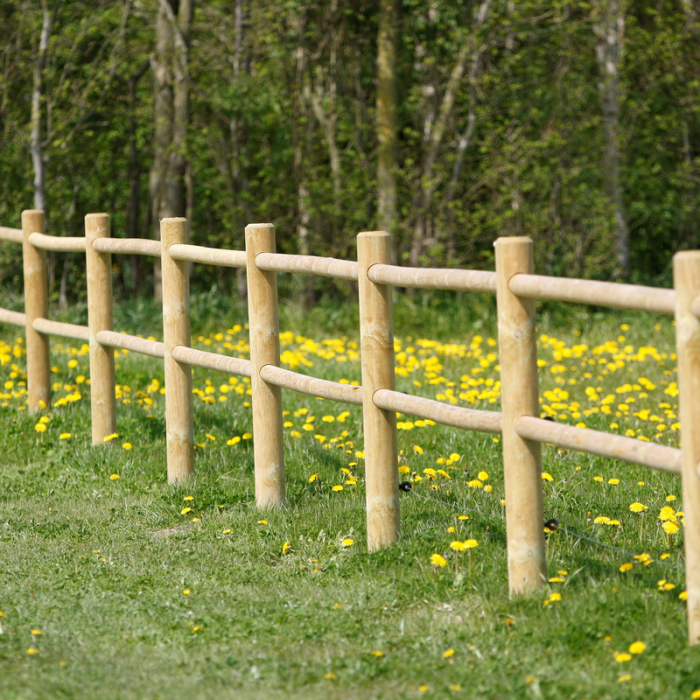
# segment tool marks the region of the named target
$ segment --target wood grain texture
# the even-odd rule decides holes
[[[187,220],[179,217],[162,219],[160,228],[162,251],[161,260],[162,272],[164,348],[167,460],[168,483],[182,482],[190,478],[194,472],[193,408],[191,365],[179,362],[172,356],[172,349],[178,346],[189,346],[191,340],[190,321],[189,263],[172,259],[167,251],[171,245],[188,243],[189,229]]]
[[[256,501],[259,508],[282,507],[285,501],[285,473],[284,462],[281,388],[264,380],[259,373],[265,365],[280,366],[280,352],[277,280],[275,271],[259,270],[256,264],[256,257],[261,253],[275,253],[275,227],[270,224],[251,224],[245,229],[247,264],[248,295],[252,398]]]
[[[23,261],[26,333],[28,409],[31,413],[49,407],[51,399],[50,376],[49,337],[34,330],[33,323],[36,318],[48,318],[48,290],[46,252],[33,246],[29,241],[30,235],[35,232],[43,233],[45,229],[45,218],[42,210],[24,210],[22,214],[23,248]]]
[[[543,493],[541,477],[541,452],[540,443],[521,438],[515,430],[515,422],[523,416],[539,416],[537,360],[534,301],[517,297],[510,290],[509,283],[515,275],[533,273],[533,245],[529,237],[498,238],[495,245],[497,281],[498,333],[501,374],[501,399],[503,415],[503,447],[509,587],[511,594],[528,594],[540,589],[546,584],[546,569],[543,524]]]
[[[697,470],[700,459],[700,321],[692,312],[692,303],[700,292],[700,251],[687,251],[675,254],[673,261],[674,285],[676,292],[676,333],[679,398],[679,414],[681,430],[683,509],[685,516],[684,538],[685,550],[685,573],[687,596],[688,639],[691,645],[700,644],[700,477]]]
[[[117,431],[116,412],[114,350],[99,343],[97,337],[99,331],[113,331],[112,280],[111,254],[107,253],[100,253],[93,249],[93,241],[110,237],[110,218],[106,213],[88,214],[85,218],[86,263],[87,275],[88,315],[91,390],[91,411],[92,445],[112,445],[112,441],[105,443],[103,439]]]
[[[392,288],[386,285],[379,285],[369,279],[368,272],[373,264],[388,264],[390,260],[390,235],[382,231],[360,233],[357,238],[359,271],[358,280],[360,320],[364,439],[367,513],[367,539],[369,551],[374,551],[398,541],[400,529],[396,411],[378,408],[372,398],[379,389],[395,390]]]

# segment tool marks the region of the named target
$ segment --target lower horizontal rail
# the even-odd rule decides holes
[[[168,253],[170,257],[176,260],[193,262],[225,267],[240,268],[246,268],[246,255],[245,251],[225,250],[187,244],[173,244],[168,249]]]
[[[11,311],[6,309],[0,308],[0,322],[12,325],[21,326],[26,326],[26,314],[24,313]]]
[[[101,237],[93,241],[93,249],[101,253],[132,254],[161,257],[161,242],[155,240],[135,238],[131,238],[119,239],[115,238]]]
[[[23,233],[21,229],[17,229],[6,227],[0,227],[0,240],[5,241],[17,243],[21,244],[23,241]]]
[[[373,394],[373,403],[381,409],[406,413],[420,418],[429,419],[442,424],[463,429],[498,434],[502,433],[502,412],[476,410],[454,406],[437,401],[390,390],[380,389]]]
[[[334,382],[304,375],[271,365],[264,365],[260,371],[260,377],[265,381],[271,384],[316,397],[357,405],[362,405],[362,387]]]
[[[623,460],[671,473],[680,474],[682,461],[681,450],[635,439],[589,429],[572,427],[535,417],[524,416],[516,420],[514,425],[515,431],[521,438],[546,443],[593,454],[607,458]]]
[[[487,271],[450,269],[420,268],[412,268],[381,264],[375,264],[368,269],[368,276],[371,281],[380,284],[386,284],[401,287],[496,293],[496,273]]]
[[[39,232],[31,233],[28,239],[29,243],[35,247],[44,250],[58,252],[86,252],[86,239],[83,237],[67,237],[47,235]]]
[[[163,343],[149,340],[126,334],[106,330],[98,332],[95,338],[99,344],[111,347],[123,349],[158,358],[164,358],[165,351],[165,347]]]
[[[89,328],[85,326],[55,321],[43,318],[36,318],[32,324],[33,329],[38,332],[47,335],[51,335],[58,336],[80,340],[89,341]]]
[[[676,294],[674,290],[609,282],[552,277],[538,275],[518,274],[510,279],[509,288],[514,295],[528,298],[589,304],[606,307],[653,312],[670,315],[675,313]]]
[[[183,346],[176,346],[171,350],[171,355],[176,361],[193,366],[204,368],[247,377],[251,377],[251,362],[248,360],[197,350]]]
[[[331,258],[305,255],[293,255],[270,253],[259,253],[256,257],[256,265],[259,269],[270,271],[313,274],[318,276],[357,281],[358,277],[358,263]]]

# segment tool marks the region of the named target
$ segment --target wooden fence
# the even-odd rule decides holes
[[[546,584],[540,444],[547,443],[682,475],[689,641],[700,643],[700,279],[700,251],[679,252],[674,258],[674,290],[534,275],[532,240],[522,237],[499,238],[496,243],[496,272],[398,267],[390,264],[390,238],[386,232],[363,232],[357,236],[358,262],[276,253],[274,225],[252,224],[245,229],[246,251],[221,250],[188,244],[188,222],[181,217],[161,221],[161,240],[111,239],[108,214],[87,214],[84,238],[45,236],[43,211],[23,211],[21,230],[0,227],[0,239],[23,245],[25,314],[0,309],[0,322],[26,327],[28,406],[31,412],[50,406],[49,334],[88,341],[90,354],[92,444],[104,445],[104,438],[116,431],[114,347],[164,359],[168,482],[186,480],[194,471],[191,367],[197,366],[251,378],[256,502],[261,508],[284,505],[285,491],[281,388],[363,407],[368,548],[371,552],[397,541],[400,527],[396,411],[463,429],[502,434],[509,584],[512,595],[533,592]],[[535,298],[675,315],[682,449],[676,449],[631,438],[550,422],[539,417]],[[395,391],[392,292],[394,286],[497,294],[502,412],[473,410]],[[277,272],[305,273],[359,282],[362,387],[352,386],[306,376],[280,367],[277,288]],[[250,343],[250,361],[191,349],[188,266],[192,262],[247,269]],[[112,318],[111,254],[138,254],[162,258],[164,339],[162,343],[114,332]],[[48,320],[46,251],[86,252],[88,295],[88,327]]]

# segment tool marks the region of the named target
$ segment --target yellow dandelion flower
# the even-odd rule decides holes
[[[257,524],[266,526],[267,524],[268,526],[268,521],[264,519],[262,519],[257,521]]]
[[[113,473],[115,474],[111,474],[110,477],[111,480],[116,480],[120,478],[119,474]]]
[[[475,539],[467,539],[464,543],[465,548],[467,549],[476,548],[478,545],[478,541]]]
[[[647,510],[648,508],[649,507],[638,502],[634,502],[636,503],[632,503],[629,507],[629,510],[634,513],[641,513]]]
[[[541,478],[546,481],[552,482],[554,480],[553,479],[552,475],[547,472],[542,472],[541,474]]]
[[[317,480],[318,480],[320,476],[317,472],[316,474],[312,474],[308,479],[308,483],[313,483]]]
[[[34,427],[35,431],[40,432],[45,432],[47,429],[46,423],[37,423]]]
[[[465,543],[461,541],[452,541],[450,544],[450,548],[458,552],[465,551],[468,549]]]
[[[593,477],[594,481],[602,483],[603,479],[601,476],[597,476]]]
[[[628,661],[632,658],[631,654],[624,652],[616,652],[615,651],[614,656],[615,661],[619,663],[623,663]]]
[[[662,523],[662,527],[665,532],[670,535],[676,534],[679,530],[679,527],[677,523],[670,521],[666,521]]]
[[[222,533],[223,534],[225,535],[233,533],[231,529],[224,529]]]
[[[455,649],[451,648],[450,648],[443,653],[443,657],[447,659],[448,658],[452,657],[455,653]]]
[[[432,565],[436,567],[444,568],[447,564],[447,560],[441,555],[437,553],[431,555],[430,560]]]
[[[188,513],[192,511],[192,508],[188,507],[186,507],[182,509],[180,514],[182,515],[186,515]]]
[[[632,680],[631,679],[631,675],[629,674],[623,674],[618,677],[618,681],[620,682],[624,682]]]
[[[623,573],[627,572],[633,568],[633,564],[627,562],[623,564],[619,567],[619,571]]]
[[[482,481],[486,481],[490,478],[488,473],[484,471],[480,471],[477,476],[478,479]]]
[[[681,591],[683,592],[679,593],[678,598],[683,601],[686,601],[688,596],[687,591]]]
[[[620,482],[620,480],[616,478],[612,478],[608,480],[608,484],[615,485],[619,484]]]
[[[62,440],[66,440],[72,437],[71,433],[67,432],[64,432],[59,435],[59,439]]]
[[[26,651],[27,654],[32,655],[39,653],[40,653],[38,649],[34,648],[28,648]]]
[[[337,676],[334,672],[329,672],[324,675],[324,679],[331,681],[333,681],[337,680]]]
[[[282,554],[284,555],[288,554],[291,549],[291,544],[288,540],[283,544],[282,549]]]
[[[183,595],[189,596],[191,592],[190,589],[185,589],[182,591]]]
[[[124,442],[122,445],[123,449],[127,450],[131,450],[132,448],[132,444],[128,442]]]
[[[628,650],[630,654],[639,654],[643,653],[646,649],[646,643],[639,641],[633,643],[629,646]]]
[[[674,501],[678,499],[677,498],[676,496],[671,494],[672,495],[668,495],[665,500],[668,502]]]
[[[31,634],[34,635],[40,635],[42,634],[41,630],[36,629],[32,629],[34,630],[31,630]]]
[[[335,485],[331,488],[334,492],[338,492],[343,490],[343,486],[341,485]]]
[[[354,540],[350,538],[344,538],[341,543],[343,547],[349,547],[353,545],[354,544]]]
[[[377,650],[375,650],[371,652],[371,656],[372,655],[378,658],[382,658],[384,656],[384,652]]]

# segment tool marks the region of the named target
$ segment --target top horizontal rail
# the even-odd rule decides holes
[[[676,292],[674,290],[618,283],[553,277],[538,275],[518,274],[510,279],[509,286],[511,292],[518,296],[542,300],[560,301],[595,305],[614,308],[652,312],[670,315],[675,313]]]
[[[0,322],[10,324],[10,325],[25,326],[26,324],[26,314],[21,312],[17,312],[1,308],[0,307]]]
[[[351,385],[315,378],[271,365],[265,365],[260,370],[260,377],[265,381],[271,384],[316,397],[356,405],[363,405],[362,386]]]
[[[501,412],[469,409],[464,407],[455,406],[437,401],[386,389],[379,389],[373,395],[373,403],[379,408],[409,414],[420,418],[432,420],[442,424],[463,429],[498,434],[502,433],[503,420]]]
[[[225,267],[240,268],[246,268],[246,255],[245,251],[225,250],[187,244],[173,244],[168,249],[168,253],[172,259],[176,260],[194,262]]]
[[[0,240],[18,243],[21,244],[23,241],[23,233],[21,229],[17,229],[6,227],[0,227]]]
[[[373,264],[368,271],[368,278],[375,283],[402,287],[495,293],[496,289],[496,272],[472,270],[402,267],[383,264]]]
[[[110,347],[119,348],[158,358],[163,359],[165,355],[165,347],[163,342],[154,341],[118,332],[105,330],[97,332],[96,339],[99,344]]]
[[[314,274],[318,276],[357,281],[358,277],[358,264],[355,262],[323,257],[303,255],[293,255],[270,253],[259,253],[255,259],[257,267],[262,270],[271,271]]]
[[[93,241],[93,249],[101,253],[132,254],[161,257],[161,242],[155,240],[136,238],[119,239],[115,238],[101,237]]]
[[[579,428],[529,416],[522,416],[516,420],[514,425],[515,431],[521,438],[547,443],[604,457],[621,460],[680,475],[682,463],[681,450],[641,440],[584,428]]]
[[[38,332],[47,335],[54,335],[78,340],[89,341],[89,328],[86,326],[49,320],[45,318],[35,318],[32,324],[33,329]]]
[[[49,251],[60,252],[86,252],[86,239],[83,237],[72,237],[52,236],[36,232],[31,234],[28,239],[29,243],[37,248]]]

